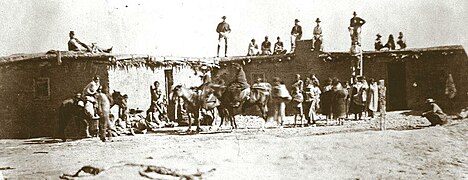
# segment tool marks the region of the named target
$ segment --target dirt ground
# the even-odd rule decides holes
[[[449,125],[428,127],[428,121],[409,112],[390,112],[387,116],[387,131],[376,131],[377,119],[362,121],[347,121],[341,126],[329,126],[286,128],[269,128],[264,131],[258,129],[261,120],[256,117],[238,117],[238,124],[242,129],[231,131],[225,129],[217,132],[186,135],[182,132],[185,128],[162,129],[157,133],[142,134],[134,136],[124,136],[113,138],[113,142],[102,143],[98,138],[72,140],[62,143],[57,140],[48,138],[22,139],[0,139],[0,175],[8,179],[57,179],[64,173],[73,174],[86,164],[104,170],[95,176],[83,172],[75,179],[180,179],[176,176],[193,174],[195,179],[200,178],[195,173],[201,174],[203,179],[468,179],[468,119],[452,121]],[[149,167],[159,167],[159,172],[173,175],[163,175],[153,172],[144,172]]]

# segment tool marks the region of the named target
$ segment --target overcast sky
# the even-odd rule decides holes
[[[260,43],[267,34],[274,43],[276,35],[281,37],[289,50],[289,33],[295,18],[299,19],[304,31],[303,39],[311,39],[315,20],[318,16],[322,21],[321,25],[324,32],[325,51],[344,51],[349,49],[350,39],[347,29],[353,11],[368,22],[363,26],[362,41],[363,49],[372,50],[376,32],[382,34],[385,42],[390,33],[397,35],[400,30],[405,33],[409,47],[423,47],[445,45],[462,45],[466,48],[468,44],[467,36],[468,0],[401,0],[397,1],[383,0],[235,0],[226,1],[218,0],[170,0],[165,1],[143,0],[4,0],[0,1],[1,24],[0,40],[3,44],[0,48],[0,56],[19,53],[45,52],[52,49],[66,51],[69,31],[73,29],[80,40],[87,43],[97,42],[99,46],[114,47],[114,53],[131,53],[159,55],[212,57],[216,55],[217,37],[215,30],[223,15],[227,15],[227,20],[232,29],[228,55],[246,55],[249,41],[254,38]]]

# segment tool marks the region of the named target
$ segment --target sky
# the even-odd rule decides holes
[[[274,44],[278,35],[290,49],[289,34],[295,19],[299,19],[304,32],[303,39],[311,39],[316,17],[320,18],[324,37],[324,51],[349,51],[350,39],[347,27],[354,11],[367,22],[362,29],[362,45],[364,50],[371,50],[377,33],[382,34],[384,44],[390,34],[397,35],[400,31],[404,33],[409,47],[425,47],[447,45],[462,45],[468,47],[467,35],[468,31],[468,1],[464,0],[353,0],[170,0],[45,0],[1,0],[0,5],[1,24],[0,29],[0,39],[3,44],[0,48],[0,56],[21,53],[45,52],[51,50],[67,50],[68,32],[74,30],[77,38],[88,44],[95,42],[100,46],[106,48],[113,46],[113,53],[132,54],[148,54],[158,56],[211,57],[216,55],[217,40],[216,27],[223,15],[227,16],[226,20],[230,25],[232,30],[229,41],[228,56],[246,55],[248,44],[253,37],[260,43],[267,35]]]

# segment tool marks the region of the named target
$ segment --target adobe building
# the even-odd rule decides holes
[[[97,75],[101,76],[101,84],[109,88],[111,94],[113,89],[129,96],[128,103],[129,108],[145,110],[150,106],[150,86],[155,80],[160,82],[162,91],[167,95],[172,85],[182,84],[188,87],[201,85],[199,68],[203,66],[213,67],[214,63],[206,59],[184,58],[155,57],[147,55],[118,55],[102,53],[95,54],[63,51],[51,51],[47,53],[27,54],[19,54],[0,58],[0,102],[3,106],[0,111],[0,138],[25,138],[43,136],[53,136],[56,130],[57,110],[61,102],[79,92],[91,81],[93,76]]]
[[[444,47],[414,48],[401,50],[381,51],[368,51],[363,53],[363,74],[368,79],[372,78],[376,80],[384,79],[387,87],[387,110],[399,110],[406,109],[421,110],[424,106],[425,99],[429,97],[434,98],[445,111],[456,111],[461,107],[468,107],[468,60],[466,52],[462,46],[442,46]],[[227,82],[231,82],[233,74],[232,63],[237,63],[243,65],[249,84],[259,77],[264,78],[270,82],[275,77],[280,77],[289,88],[293,84],[296,74],[300,74],[303,80],[314,73],[322,84],[326,79],[336,77],[343,82],[350,81],[352,72],[351,68],[351,59],[355,58],[348,52],[331,52],[327,53],[311,51],[311,40],[302,40],[297,43],[296,53],[292,54],[268,56],[236,57],[220,61],[221,69],[212,72],[221,77]],[[455,97],[451,101],[445,93],[446,82],[450,73],[452,75],[457,92]]]

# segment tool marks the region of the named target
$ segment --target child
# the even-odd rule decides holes
[[[302,92],[299,87],[300,86],[294,86],[293,90],[292,91],[292,99],[291,104],[294,108],[295,115],[294,116],[294,127],[295,127],[297,123],[297,116],[301,117],[300,118],[301,126],[302,128],[304,126],[303,119],[304,114],[303,113],[303,107],[302,103],[304,100],[304,98]]]

